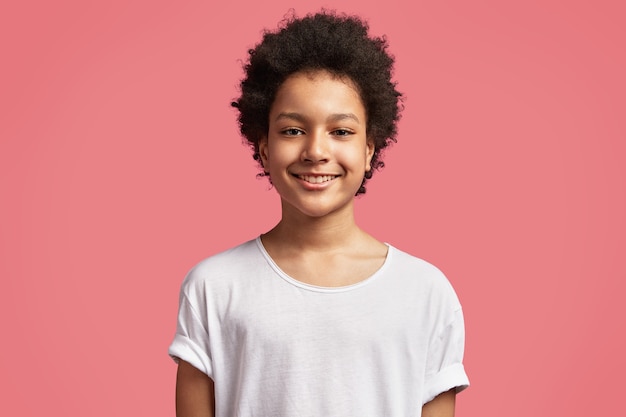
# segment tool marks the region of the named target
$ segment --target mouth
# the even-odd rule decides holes
[[[318,184],[330,181],[340,176],[338,175],[298,175],[294,174],[294,176],[306,182],[313,184]]]

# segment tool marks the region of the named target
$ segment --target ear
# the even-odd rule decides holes
[[[265,136],[259,140],[258,146],[259,150],[259,154],[261,158],[261,162],[265,172],[269,172],[269,160],[268,141],[267,136]]]
[[[372,167],[371,166],[371,161],[373,157],[375,149],[375,145],[374,141],[370,140],[368,140],[366,144],[366,164],[365,171],[367,172],[371,171]]]

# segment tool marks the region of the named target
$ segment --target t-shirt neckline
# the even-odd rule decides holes
[[[300,288],[316,292],[331,293],[336,293],[350,291],[363,287],[376,280],[391,261],[393,250],[393,246],[385,242],[383,242],[388,248],[384,262],[372,275],[356,283],[344,286],[332,287],[318,286],[300,281],[290,276],[279,267],[266,250],[259,235],[255,240],[257,246],[262,255],[277,275],[284,280],[293,285]]]

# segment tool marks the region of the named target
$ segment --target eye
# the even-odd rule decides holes
[[[296,136],[304,134],[304,133],[301,129],[295,128],[289,128],[281,130],[281,133],[287,136]]]
[[[333,135],[338,136],[345,137],[353,134],[354,133],[350,130],[344,129],[337,129],[332,132]]]

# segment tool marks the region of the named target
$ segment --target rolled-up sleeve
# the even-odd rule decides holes
[[[464,320],[462,310],[459,306],[453,313],[447,322],[432,341],[429,350],[426,369],[425,384],[424,394],[422,400],[423,405],[442,393],[455,388],[457,393],[469,386],[469,381],[463,365],[465,339]]]
[[[213,372],[209,346],[209,335],[206,320],[206,316],[198,313],[199,308],[194,306],[192,299],[199,297],[190,297],[186,292],[186,288],[184,284],[180,294],[177,329],[174,339],[169,348],[168,353],[177,363],[179,359],[184,360],[210,377],[212,377]]]

